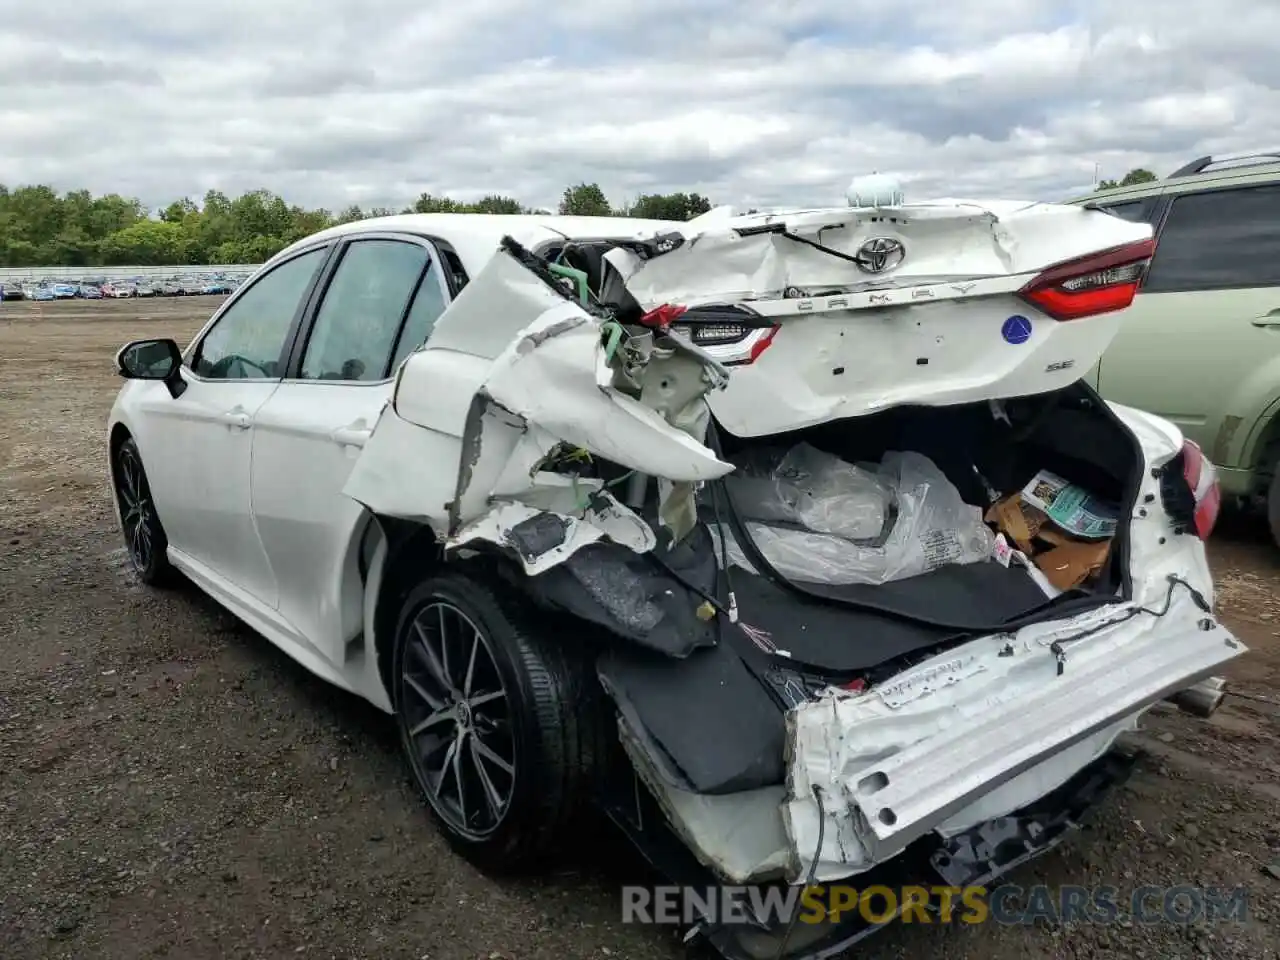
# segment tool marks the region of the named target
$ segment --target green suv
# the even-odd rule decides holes
[[[1118,335],[1089,376],[1105,399],[1151,412],[1172,421],[1217,464],[1223,493],[1265,508],[1273,537],[1280,544],[1280,344],[1280,156],[1280,152],[1199,158],[1161,180],[1101,191],[1075,201],[1153,226],[1158,245],[1139,294],[1124,316]]]

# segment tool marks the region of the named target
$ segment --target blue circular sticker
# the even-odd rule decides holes
[[[1015,315],[1008,318],[1002,326],[1001,333],[1004,340],[1008,343],[1016,345],[1024,344],[1030,339],[1032,331],[1032,323],[1027,317],[1020,315]]]

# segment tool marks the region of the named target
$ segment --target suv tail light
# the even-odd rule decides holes
[[[751,364],[770,346],[780,326],[770,322],[743,305],[713,305],[702,307],[694,307],[684,311],[670,321],[670,329],[681,334],[726,366]]]
[[[1148,239],[1059,264],[1043,272],[1019,291],[1020,296],[1056,320],[1065,321],[1094,316],[1127,308],[1132,303],[1155,249],[1155,239]]]
[[[1162,501],[1167,512],[1178,526],[1178,533],[1193,532],[1202,539],[1208,539],[1217,521],[1221,504],[1221,491],[1216,469],[1194,442],[1186,439],[1180,453],[1161,470],[1160,485]]]

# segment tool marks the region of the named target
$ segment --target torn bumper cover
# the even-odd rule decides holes
[[[854,875],[895,857],[926,834],[954,835],[1031,802],[1107,751],[1121,732],[1132,728],[1145,708],[1207,676],[1241,652],[1239,642],[1207,613],[1203,600],[1181,581],[1172,577],[1164,609],[1151,610],[1130,605],[1096,611],[1065,621],[1032,625],[1012,635],[985,637],[938,656],[861,695],[832,695],[797,707],[788,714],[789,800],[782,810],[792,850],[791,878],[833,880]]]

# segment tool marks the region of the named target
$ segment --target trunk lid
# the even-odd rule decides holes
[[[721,216],[679,225],[656,257],[618,248],[606,256],[641,305],[675,304],[693,308],[675,327],[734,369],[728,388],[710,398],[717,421],[737,436],[763,436],[905,404],[951,404],[1047,392],[1076,381],[1097,362],[1115,334],[1150,254],[1151,227],[1071,205],[941,201],[886,209],[838,209],[730,218]],[[712,307],[732,303],[752,319],[738,335]],[[1044,292],[1034,292],[1040,277],[1047,277]]]

